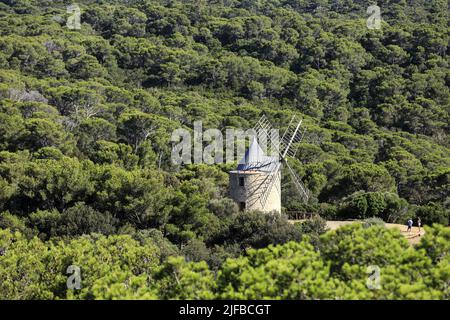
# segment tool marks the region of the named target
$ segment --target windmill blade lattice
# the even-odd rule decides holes
[[[269,143],[271,148],[274,148],[279,156],[280,160],[285,163],[292,178],[294,184],[304,202],[307,202],[309,198],[309,192],[303,184],[298,176],[287,161],[287,157],[295,157],[298,148],[292,149],[293,145],[301,142],[307,129],[301,129],[302,120],[297,121],[295,114],[291,119],[280,141],[276,143],[269,134],[273,128],[271,124],[264,114],[258,121],[254,128],[255,132],[259,138],[266,139]],[[270,177],[266,182],[262,190],[261,202],[264,207],[267,200],[269,191],[278,177],[278,172],[282,165],[277,165]]]
[[[274,129],[271,124],[265,115],[262,115],[254,127],[254,130],[258,138],[268,140],[270,147],[277,151],[281,160],[288,156],[290,157],[294,157],[296,153],[296,149],[292,149],[293,144],[301,142],[303,138],[307,128],[301,129],[302,120],[296,122],[296,116],[294,115],[291,119],[280,141],[274,141],[269,133]]]
[[[285,163],[290,173],[294,183],[295,187],[296,187],[305,203],[308,201],[309,197],[309,192],[303,184],[300,179],[296,173],[288,163],[286,160]]]
[[[290,157],[294,157],[296,153],[296,149],[292,149],[293,144],[300,143],[306,130],[300,130],[302,122],[302,120],[296,122],[296,116],[294,115],[291,119],[286,130],[285,131],[281,139],[280,146],[281,158],[284,159],[288,156]]]
[[[269,195],[270,191],[278,178],[278,172],[280,171],[281,165],[279,161],[279,145],[274,142],[270,133],[272,132],[273,128],[271,124],[265,115],[262,115],[256,124],[253,128],[259,140],[263,140],[267,141],[270,147],[277,152],[278,158],[271,161],[277,161],[276,165],[268,176],[263,182],[258,189],[260,190],[260,196],[258,197],[262,208],[264,208],[267,202]]]

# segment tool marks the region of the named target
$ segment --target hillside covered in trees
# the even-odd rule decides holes
[[[182,298],[389,299],[450,298],[450,238],[448,226],[450,215],[450,76],[448,46],[448,2],[441,0],[378,0],[382,17],[381,30],[366,28],[368,1],[352,0],[194,0],[155,0],[77,1],[82,13],[80,30],[72,30],[67,27],[69,1],[5,0],[0,1],[0,298],[82,298]],[[288,160],[312,194],[308,204],[301,203],[290,180],[283,181],[283,216],[239,211],[228,195],[228,171],[237,164],[208,164],[174,165],[171,161],[171,133],[181,127],[192,131],[194,121],[202,120],[204,129],[251,128],[263,113],[277,128],[284,129],[293,114],[303,118],[307,131],[295,157]],[[325,233],[323,220],[367,219],[372,217],[399,224],[420,217],[423,224],[431,226],[419,246],[410,249],[399,233],[376,225],[353,226]],[[87,272],[82,290],[76,291],[66,289],[67,266],[78,265]],[[385,277],[379,291],[365,288],[368,265],[379,265]],[[315,214],[321,217],[295,225],[288,223],[291,212]]]

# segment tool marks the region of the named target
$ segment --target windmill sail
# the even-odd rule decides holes
[[[303,184],[298,176],[289,164],[288,165],[287,157],[293,157],[296,155],[297,149],[293,149],[293,145],[301,142],[306,131],[306,129],[301,130],[302,120],[297,121],[295,114],[291,119],[280,141],[276,143],[268,133],[273,129],[267,118],[263,115],[258,121],[254,128],[255,131],[258,136],[268,140],[271,148],[272,148],[278,152],[280,159],[277,166],[271,167],[273,171],[268,180],[265,184],[261,191],[262,191],[261,199],[263,207],[267,201],[269,191],[270,191],[273,184],[279,177],[278,173],[281,168],[281,162],[285,163],[292,178],[293,182],[303,201],[307,202],[309,198],[309,192]]]
[[[286,158],[287,156],[294,157],[296,152],[297,151],[292,149],[293,144],[300,142],[303,137],[302,131],[300,129],[303,120],[297,122],[294,114],[291,120],[281,139],[280,151],[282,159]]]
[[[264,139],[268,141],[271,148],[277,151],[281,159],[288,157],[294,157],[296,153],[296,149],[292,149],[293,144],[301,142],[306,131],[306,129],[301,130],[302,120],[296,121],[296,116],[294,115],[291,119],[280,141],[274,141],[269,133],[274,129],[264,114],[258,121],[255,126],[254,130],[259,139]]]
[[[286,160],[285,163],[290,173],[294,184],[296,188],[299,192],[304,202],[307,202],[309,198],[309,192],[300,180],[300,179],[296,173],[288,163]]]
[[[275,169],[273,173],[268,174],[254,182],[257,184],[255,190],[256,190],[252,197],[252,202],[248,203],[252,206],[258,201],[260,203],[260,207],[264,210],[265,208],[271,191],[277,183],[280,178],[279,171],[279,169]],[[280,166],[280,164],[278,161],[277,165]],[[278,192],[282,192],[279,189]]]

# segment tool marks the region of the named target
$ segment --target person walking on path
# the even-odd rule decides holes
[[[418,217],[417,223],[418,225],[419,235],[420,237],[421,227],[421,221],[420,217]]]
[[[408,225],[407,229],[407,232],[411,232],[413,223],[412,219],[409,219],[407,222],[407,227]]]

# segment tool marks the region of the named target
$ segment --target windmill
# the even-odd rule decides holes
[[[258,210],[266,212],[274,211],[281,212],[281,171],[282,165],[286,166],[298,193],[303,202],[307,202],[309,198],[309,192],[303,184],[298,176],[288,163],[287,157],[294,157],[296,153],[296,149],[292,148],[294,144],[301,142],[306,130],[301,128],[302,120],[297,120],[295,116],[292,117],[281,139],[277,140],[272,138],[271,134],[273,127],[264,114],[258,121],[254,128],[255,135],[252,142],[238,165],[237,169],[230,172],[230,194],[241,210]],[[276,156],[267,156],[260,146],[256,137],[260,139],[268,142],[269,146]]]

